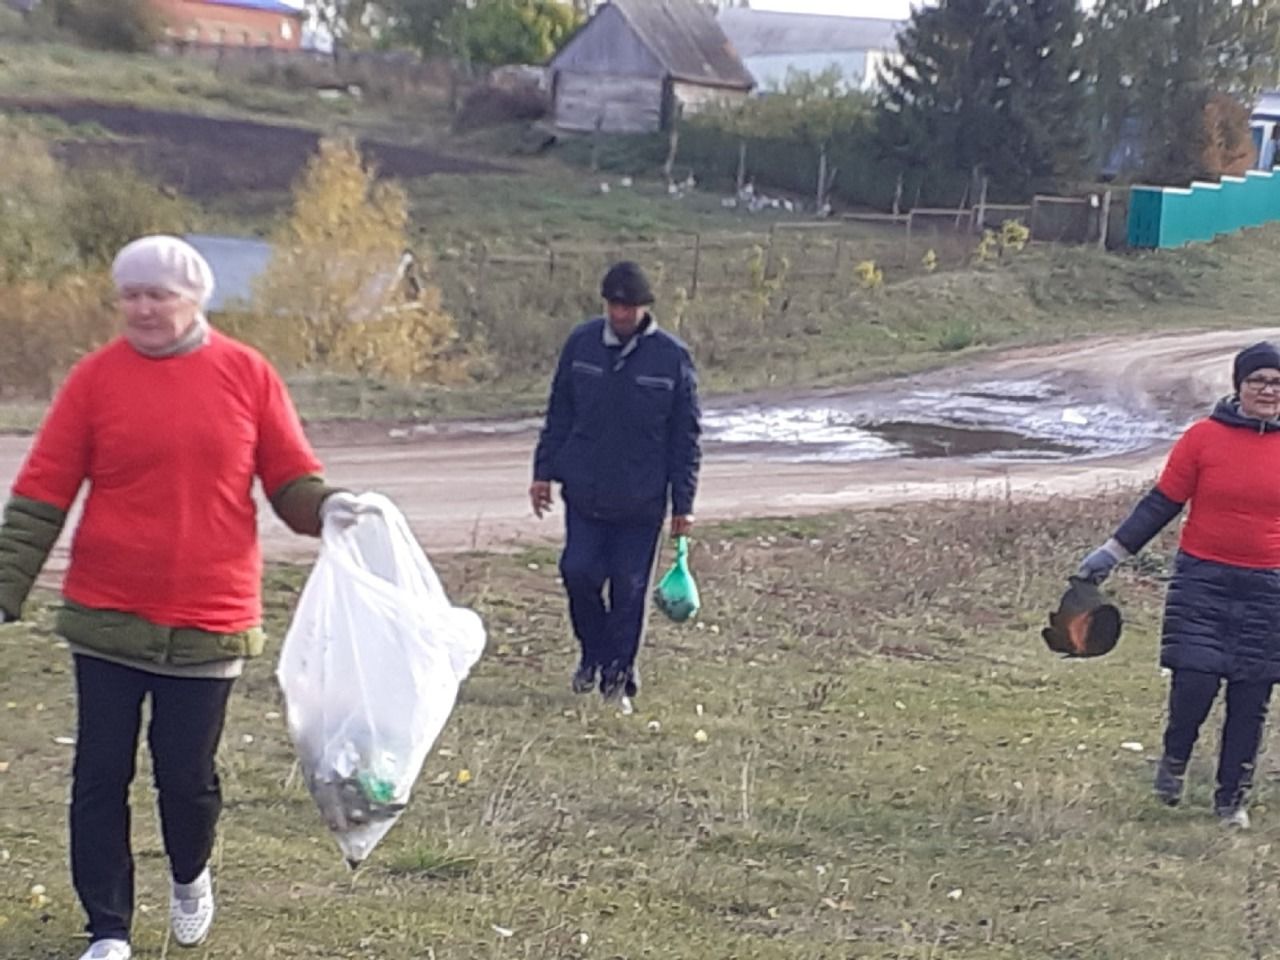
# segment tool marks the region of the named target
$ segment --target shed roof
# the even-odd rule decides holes
[[[708,7],[696,0],[612,0],[595,14],[611,7],[617,11],[672,78],[686,82],[747,90],[754,86],[754,81]],[[583,29],[591,29],[590,21]]]
[[[828,52],[883,50],[896,49],[898,34],[907,26],[905,21],[873,18],[789,13],[735,7],[722,10],[718,18],[719,25],[741,57]]]

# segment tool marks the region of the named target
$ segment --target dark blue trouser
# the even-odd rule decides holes
[[[215,760],[233,680],[165,677],[84,655],[74,656],[78,706],[78,718],[70,813],[72,879],[88,918],[87,929],[91,939],[129,939],[134,903],[134,864],[131,850],[129,788],[133,779],[144,699],[151,697],[151,715],[148,733],[164,845],[175,882],[191,883],[205,867],[213,851],[222,798]]]
[[[1226,714],[1221,737],[1215,806],[1234,807],[1245,801],[1252,786],[1254,768],[1266,718],[1273,684],[1268,681],[1228,681],[1226,685]],[[1164,737],[1164,754],[1182,765],[1189,760],[1201,726],[1208,714],[1222,684],[1222,678],[1215,674],[1188,670],[1174,670],[1169,699],[1169,716]]]
[[[568,596],[571,621],[581,648],[583,664],[600,667],[604,681],[630,676],[636,660],[646,620],[649,591],[663,522],[617,523],[596,521],[566,504],[566,542],[559,566]],[[605,601],[606,582],[608,586],[608,605]]]

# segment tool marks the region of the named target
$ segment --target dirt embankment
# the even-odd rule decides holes
[[[175,111],[77,101],[52,101],[35,98],[0,98],[0,110],[50,115],[72,125],[95,124],[120,138],[116,140],[69,140],[58,143],[56,153],[74,168],[126,161],[154,179],[200,201],[231,193],[284,191],[290,187],[316,148],[320,134],[306,128],[241,120],[216,118]],[[500,166],[427,148],[361,140],[361,147],[382,175],[404,179],[443,173],[504,173]]]

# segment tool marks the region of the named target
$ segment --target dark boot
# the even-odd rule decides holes
[[[589,693],[596,687],[598,668],[595,664],[589,664],[585,662],[580,662],[573,675],[571,684],[573,692],[579,694]]]
[[[629,716],[633,711],[630,691],[636,688],[630,671],[614,665],[601,671],[600,692],[605,701],[617,705],[621,713]]]
[[[1179,761],[1165,755],[1161,758],[1156,770],[1153,786],[1154,793],[1161,802],[1169,806],[1176,806],[1180,803],[1185,785],[1186,761]]]

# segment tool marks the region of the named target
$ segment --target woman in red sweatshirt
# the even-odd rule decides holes
[[[0,527],[0,622],[19,620],[25,600],[80,490],[88,487],[72,546],[56,628],[74,654],[78,718],[70,816],[72,879],[87,915],[91,945],[81,960],[129,960],[134,891],[128,803],[144,699],[151,698],[149,737],[163,836],[172,876],[170,924],[177,943],[191,947],[207,938],[215,904],[208,864],[222,801],[214,760],[232,685],[247,658],[261,653],[261,561],[253,487],[256,478],[281,520],[299,533],[317,535],[324,516],[350,523],[357,508],[352,495],[327,487],[281,379],[259,353],[211,329],[202,312],[214,287],[210,268],[195,248],[174,237],[154,236],[133,242],[118,253],[112,271],[124,320],[124,335],[78,362],[58,392],[14,484]]]
[[[1162,756],[1153,785],[1160,800],[1172,806],[1181,801],[1187,765],[1201,726],[1225,681],[1226,705],[1214,799],[1215,812],[1227,825],[1248,828],[1247,803],[1272,688],[1280,676],[1280,419],[1280,350],[1265,341],[1245,349],[1233,360],[1234,395],[1219,402],[1211,416],[1192,425],[1176,444],[1158,481],[1106,543],[1085,558],[1076,576],[1100,584],[1118,563],[1138,551],[1189,504],[1166,604],[1161,646],[1161,665],[1173,671]]]

